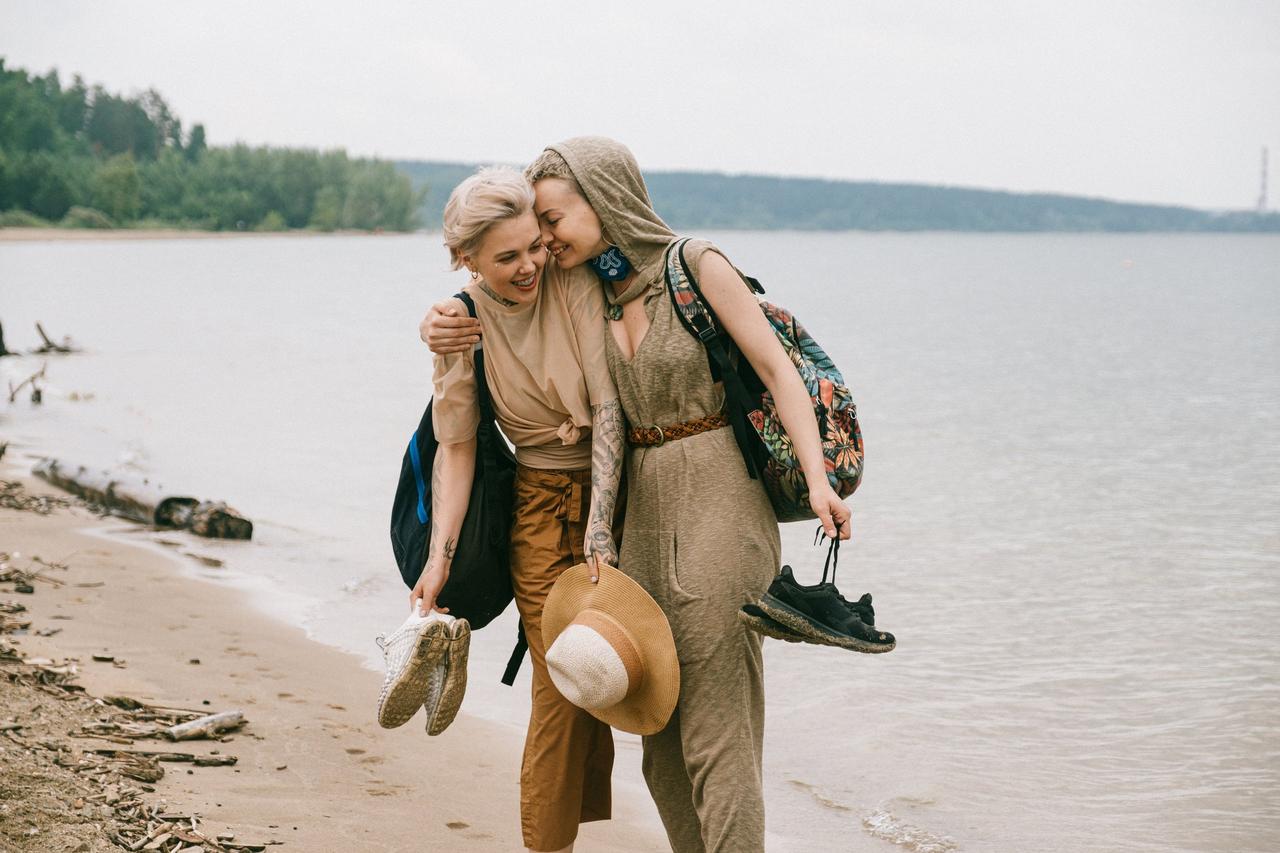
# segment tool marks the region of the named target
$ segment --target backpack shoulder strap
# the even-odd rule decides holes
[[[490,419],[494,418],[492,400],[484,370],[483,351],[483,339],[474,346],[474,361],[477,386],[477,399],[480,407],[482,419]],[[453,297],[463,302],[472,318],[477,318],[477,312],[474,300],[469,294],[461,291]]]
[[[685,249],[691,238],[680,238],[668,248],[666,271],[668,289],[681,322],[689,332],[705,343],[711,337],[719,334],[719,323],[702,293],[685,255]],[[751,291],[759,296],[766,291],[757,279],[745,275],[737,271]]]
[[[712,381],[723,381],[725,393],[725,408],[748,473],[754,480],[768,456],[748,419],[749,412],[758,407],[739,370],[740,356],[730,336],[722,331],[713,311],[700,290],[684,253],[689,237],[675,242],[668,250],[666,273],[667,285],[678,317],[687,330],[701,341],[707,352]],[[744,367],[754,378],[754,372],[747,363]],[[758,283],[748,284],[754,289],[759,288]]]
[[[713,314],[696,283],[685,257],[684,250],[690,238],[681,238],[668,247],[666,262],[666,280],[669,292],[678,317],[685,329],[705,343],[719,333]]]
[[[482,419],[490,420],[494,419],[492,402],[484,370],[482,340],[475,345],[474,354],[474,362],[479,404]],[[528,644],[522,619],[518,624],[517,640],[501,680],[504,685],[513,686],[514,681],[528,650]],[[463,291],[454,296],[463,302],[472,318],[477,318],[475,303],[471,296]]]

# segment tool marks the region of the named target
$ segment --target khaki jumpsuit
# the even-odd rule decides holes
[[[758,598],[777,574],[781,552],[778,524],[762,484],[749,477],[732,430],[726,427],[653,447],[631,447],[627,471],[628,501],[619,566],[656,599],[671,623],[681,670],[681,690],[675,714],[663,732],[643,738],[643,771],[675,853],[750,853],[763,850],[764,814],[761,777],[764,707],[761,637],[738,622],[737,609]],[[631,361],[624,358],[612,334],[605,334],[608,361],[625,415],[632,426],[668,426],[719,412],[724,393],[711,381],[705,347],[682,326],[661,279],[641,295],[651,324]],[[685,255],[693,265],[710,244],[691,240]]]

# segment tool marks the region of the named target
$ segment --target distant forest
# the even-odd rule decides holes
[[[676,229],[719,229],[1020,232],[1066,231],[1071,232],[1189,232],[1280,232],[1280,214],[1243,212],[1217,213],[1181,207],[1134,204],[1063,195],[1017,193],[923,185],[838,181],[699,172],[649,172],[645,175],[654,207]],[[396,165],[425,191],[421,221],[429,228],[439,228],[444,205],[453,187],[476,168],[475,164],[403,160]]]
[[[422,196],[390,162],[348,157],[344,150],[323,151],[246,146],[208,147],[203,124],[187,127],[154,89],[133,97],[110,93],[100,86],[88,87],[78,75],[65,87],[54,70],[42,77],[6,67],[0,56],[0,226],[56,224],[71,227],[178,227],[219,230],[348,229],[407,231],[417,227]]]

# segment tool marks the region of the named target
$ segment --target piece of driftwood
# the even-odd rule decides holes
[[[63,354],[67,354],[78,351],[71,344],[70,338],[64,336],[62,344],[55,343],[51,340],[43,328],[40,322],[36,322],[36,329],[42,340],[43,344],[32,352],[39,354],[56,353]]]
[[[47,363],[44,363],[40,370],[28,377],[16,386],[11,381],[9,384],[9,396],[8,400],[11,404],[16,402],[18,393],[29,384],[32,388],[32,402],[37,403],[41,402],[42,396],[38,383],[41,380],[45,378],[45,372],[47,368]]]
[[[184,723],[172,726],[164,730],[164,735],[171,740],[176,741],[217,737],[220,733],[236,729],[246,722],[243,711],[228,711],[211,715]]]
[[[61,462],[53,459],[44,459],[32,470],[36,476],[87,501],[101,505],[114,514],[147,524],[185,529],[203,537],[245,540],[252,539],[253,523],[224,502],[202,501],[191,497],[168,494],[158,486],[148,481]]]

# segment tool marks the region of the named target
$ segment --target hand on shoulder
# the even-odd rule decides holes
[[[478,342],[483,331],[479,320],[470,316],[464,303],[459,299],[452,297],[435,304],[430,308],[419,325],[420,338],[434,354],[445,354],[465,351]]]

